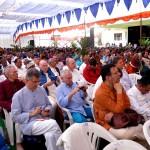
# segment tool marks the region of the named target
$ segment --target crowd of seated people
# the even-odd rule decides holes
[[[94,121],[105,128],[118,139],[131,139],[138,138],[144,140],[144,137],[142,129],[142,124],[149,119],[150,113],[149,109],[150,93],[150,84],[149,80],[150,76],[150,50],[137,47],[136,49],[126,48],[105,48],[87,49],[87,52],[83,57],[78,49],[70,48],[59,48],[49,47],[47,48],[35,48],[32,50],[23,49],[16,52],[10,49],[5,49],[0,55],[0,107],[5,109],[9,112],[11,112],[13,121],[21,126],[21,132],[26,135],[38,135],[42,134],[45,136],[47,149],[62,149],[56,146],[56,142],[61,133],[62,125],[56,115],[58,109],[65,108],[69,110],[72,116],[74,122],[79,123],[89,121],[88,118],[93,121],[93,116],[95,119]],[[127,122],[122,122],[124,125],[117,126],[115,120],[117,115],[120,116],[129,111],[132,111],[141,117],[140,122],[138,119],[137,124],[132,125]],[[18,146],[17,149],[20,150],[21,139],[18,138],[17,142]],[[60,111],[59,115],[65,116],[63,111]]]

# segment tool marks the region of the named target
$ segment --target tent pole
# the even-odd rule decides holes
[[[86,14],[85,12],[84,19],[84,26],[85,38],[86,36],[86,23],[85,18]]]
[[[142,34],[142,16],[140,14],[140,46],[141,46]]]

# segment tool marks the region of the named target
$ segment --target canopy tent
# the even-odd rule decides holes
[[[118,27],[122,24],[127,23],[126,27],[131,25],[126,22],[139,21],[135,24],[137,25],[142,17],[144,20],[149,20],[150,14],[150,0],[25,0],[27,1],[19,0],[1,0],[0,3],[0,35],[12,35],[13,33],[13,38],[16,43],[19,38],[29,35],[41,34],[46,33],[50,34],[56,31],[60,32],[64,32],[75,29],[84,30],[84,28],[88,28],[94,26],[95,24],[101,26],[106,25],[110,27]],[[119,24],[118,26],[112,26]]]
[[[14,35],[14,39],[17,41],[20,37],[30,35],[47,33],[51,33],[55,31],[63,32],[66,31],[76,29],[84,29],[86,25],[86,27],[91,27],[96,24],[99,25],[106,25],[118,23],[120,21],[126,22],[134,20],[140,20],[141,18],[148,19],[150,16],[150,0],[111,0],[107,1],[93,1],[93,3],[92,4],[89,0],[88,3],[78,3],[81,7],[77,9],[76,7],[66,11],[64,10],[61,12],[57,12],[56,15],[52,15],[51,17],[43,17],[39,19],[35,19],[29,22],[24,23],[18,26],[16,31]]]
[[[23,24],[25,22],[31,21],[37,19],[45,17],[49,17],[57,15],[59,13],[63,13],[63,12],[77,8],[82,8],[95,3],[98,2],[111,1],[109,0],[24,0],[0,0],[0,34],[9,34],[14,33],[16,29],[19,24]]]

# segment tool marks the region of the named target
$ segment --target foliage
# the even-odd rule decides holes
[[[71,48],[76,49],[78,49],[77,42],[76,44],[73,40],[71,43]]]
[[[146,47],[150,46],[150,38],[143,38],[139,41],[141,46],[145,46]]]
[[[92,42],[89,37],[83,37],[85,38],[81,38],[79,42],[78,40],[78,42],[81,47],[81,55],[83,56],[87,54],[87,48],[90,48],[92,45],[91,41]]]
[[[52,44],[52,46],[57,47],[58,47],[58,43],[55,39]]]
[[[21,50],[21,47],[17,45],[12,45],[10,46],[14,49],[12,50],[16,52]]]

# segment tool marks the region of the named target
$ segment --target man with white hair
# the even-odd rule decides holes
[[[47,61],[45,60],[41,60],[39,64],[40,70],[40,85],[42,85],[46,90],[48,95],[52,95],[50,96],[55,97],[55,92],[56,86],[55,84],[57,79],[57,75],[56,77],[55,75],[51,70],[48,65]]]
[[[60,106],[65,108],[69,109],[73,118],[73,121],[79,123],[88,121],[87,120],[87,118],[92,118],[92,115],[90,107],[86,106],[86,100],[85,102],[86,94],[86,86],[84,85],[78,85],[75,81],[74,83],[72,79],[72,75],[71,71],[67,70],[63,70],[65,71],[62,71],[61,76],[63,82],[58,86],[56,92],[57,100]]]
[[[13,95],[25,85],[23,81],[18,80],[18,73],[16,67],[12,65],[10,65],[5,68],[4,73],[7,78],[7,79],[1,82],[0,85],[0,107],[4,108],[9,112],[11,111],[11,107],[12,99]],[[20,130],[17,130],[16,137],[17,135],[16,139],[17,137],[16,141],[17,139],[16,143],[17,141],[16,149],[18,150],[22,150],[22,147],[20,143],[21,143]]]
[[[72,58],[66,58],[66,66],[63,67],[63,70],[70,70],[70,71],[72,74],[72,78],[73,82],[77,82],[80,81],[85,82],[84,78],[83,77],[80,72],[76,69],[76,64],[74,59]]]
[[[0,105],[1,107],[7,109],[5,110],[10,111],[11,109],[12,98],[15,92],[16,92],[21,89],[24,85],[24,83],[22,81],[18,80],[18,73],[16,67],[12,65],[10,65],[5,68],[4,73],[7,78],[7,79],[0,83]]]

